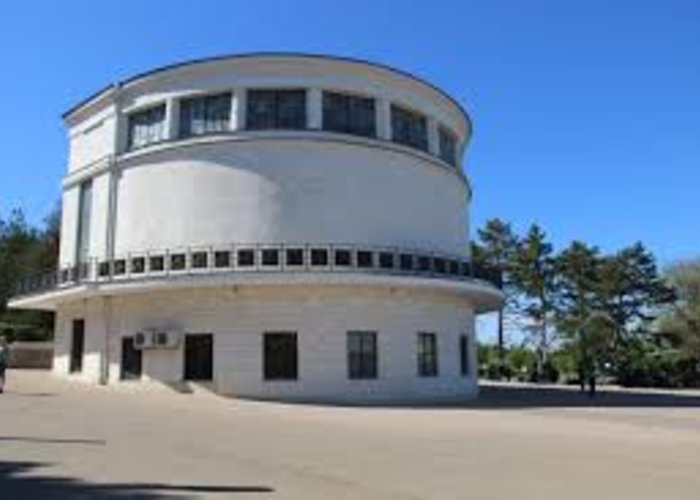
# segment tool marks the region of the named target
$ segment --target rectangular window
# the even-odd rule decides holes
[[[154,272],[164,271],[165,267],[165,261],[164,257],[159,255],[160,256],[151,256],[150,259],[150,270]]]
[[[377,378],[377,363],[378,359],[377,352],[377,336],[376,332],[362,331],[352,331],[347,333],[348,378],[353,379],[373,379]]]
[[[263,371],[265,380],[296,380],[298,377],[298,361],[297,334],[292,332],[269,332],[263,334]]]
[[[136,149],[151,144],[159,142],[165,139],[165,128],[166,105],[162,104],[151,108],[135,112],[128,116],[128,142],[127,146],[129,150]]]
[[[226,268],[230,267],[231,263],[231,253],[228,251],[214,251],[214,266],[217,268]]]
[[[209,258],[209,254],[204,251],[198,251],[191,254],[191,262],[192,268],[197,269],[202,269],[208,267]]]
[[[336,249],[334,252],[334,262],[335,266],[339,266],[343,267],[350,266],[352,262],[351,261],[351,251],[343,249]]]
[[[358,250],[356,255],[357,263],[357,267],[364,268],[369,268],[373,267],[373,252],[370,251]]]
[[[304,262],[304,250],[300,248],[291,248],[286,250],[286,266],[302,266]]]
[[[262,249],[262,256],[261,261],[263,266],[279,266],[279,250],[273,249]]]
[[[456,137],[449,130],[443,127],[439,127],[439,142],[440,158],[446,162],[454,166],[457,166],[457,158]]]
[[[323,129],[326,130],[370,137],[376,136],[376,124],[375,103],[374,99],[339,93],[323,91]]]
[[[470,354],[469,337],[466,335],[460,335],[460,370],[462,376],[469,376],[470,372]]]
[[[428,150],[427,121],[424,115],[393,105],[391,105],[392,141],[426,151]]]
[[[433,333],[424,333],[420,332],[418,336],[417,365],[418,375],[422,377],[433,377],[438,375],[438,363],[437,336]]]
[[[379,252],[379,267],[386,269],[392,269],[394,266],[394,254],[387,252]]]
[[[311,266],[328,266],[329,260],[328,254],[328,250],[325,249],[313,248],[310,253],[311,259]]]
[[[239,267],[251,267],[255,265],[255,254],[254,250],[250,249],[250,250],[246,249],[242,249],[237,251],[237,263]]]
[[[183,99],[180,103],[180,137],[186,137],[213,133],[224,132],[229,130],[231,107],[231,92],[226,93]]]
[[[92,180],[87,180],[80,184],[79,191],[78,223],[77,246],[76,259],[78,263],[87,262],[89,258],[90,246],[90,236],[93,190]]]
[[[278,129],[306,129],[306,93],[305,89],[281,90],[269,89],[271,90],[248,90],[247,98],[246,128],[253,130]]]

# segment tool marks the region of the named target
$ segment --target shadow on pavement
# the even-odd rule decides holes
[[[643,392],[622,389],[608,390],[601,390],[593,397],[569,387],[551,387],[524,386],[505,384],[481,386],[479,399],[464,406],[469,407],[491,409],[506,409],[585,407],[653,408],[700,408],[700,396],[692,394],[685,394],[666,392]]]
[[[73,444],[86,445],[105,446],[107,441],[99,439],[50,438],[43,438],[23,436],[0,436],[0,442],[21,442],[26,443],[49,444]]]
[[[645,392],[622,389],[607,390],[602,388],[593,398],[571,386],[550,386],[524,385],[505,383],[488,383],[480,385],[480,396],[475,399],[440,399],[420,401],[371,401],[360,403],[354,403],[342,401],[322,401],[311,399],[303,399],[282,402],[278,404],[354,408],[400,409],[405,408],[433,410],[446,409],[455,409],[474,410],[568,408],[601,407],[617,408],[700,408],[700,395],[674,392]],[[242,398],[252,401],[267,401],[262,399]]]
[[[93,499],[116,500],[122,499],[139,500],[162,500],[183,498],[172,493],[270,493],[275,491],[271,488],[264,486],[234,486],[184,485],[153,483],[102,484],[86,482],[80,479],[35,475],[24,475],[38,468],[47,467],[52,464],[33,462],[13,462],[1,461],[0,466],[0,499],[36,499],[47,500],[70,499]]]

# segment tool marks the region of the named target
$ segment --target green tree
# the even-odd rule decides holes
[[[700,363],[700,259],[677,263],[671,266],[666,273],[669,281],[677,297],[676,301],[662,318],[659,323],[659,330],[666,334],[681,352],[684,358],[691,360],[696,363]]]
[[[496,218],[488,221],[483,228],[478,230],[478,243],[472,244],[472,259],[478,264],[484,264],[495,268],[502,274],[503,290],[505,297],[504,303],[498,312],[498,355],[499,363],[503,366],[505,362],[504,315],[511,312],[517,307],[517,302],[510,277],[513,258],[517,247],[518,238],[513,231],[510,224]]]
[[[595,377],[597,349],[593,349],[596,342],[591,337],[592,325],[589,319],[595,307],[597,288],[598,268],[600,261],[599,250],[579,241],[575,241],[557,257],[556,267],[557,271],[557,284],[559,288],[557,310],[557,327],[568,339],[577,354],[578,372],[582,390],[585,389],[585,381],[594,381]],[[602,319],[597,319],[595,323],[601,323]]]
[[[536,224],[531,226],[524,238],[519,243],[512,261],[511,272],[512,282],[514,287],[522,298],[521,312],[527,317],[528,323],[526,330],[532,334],[532,340],[537,354],[536,371],[536,378],[541,381],[547,357],[555,339],[553,330],[554,316],[556,305],[556,263],[553,253],[553,247],[546,239],[546,233]]]
[[[627,358],[625,352],[633,339],[648,333],[650,324],[657,316],[662,306],[673,300],[673,293],[660,276],[654,256],[640,242],[601,259],[597,269],[597,308],[605,314],[612,335],[611,352],[611,362],[619,369],[624,369],[622,360]]]

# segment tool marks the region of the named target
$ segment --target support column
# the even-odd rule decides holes
[[[179,134],[179,111],[180,103],[178,99],[172,98],[167,100],[166,107],[165,124],[166,128],[165,135],[167,140],[173,140],[177,138]]]
[[[439,156],[440,154],[439,133],[437,120],[432,117],[428,117],[427,123],[428,141],[428,150],[431,154],[435,156]]]
[[[306,110],[307,118],[307,129],[316,130],[322,130],[322,91],[318,88],[309,88],[307,91]]]
[[[246,126],[246,115],[247,101],[246,88],[238,87],[234,89],[231,102],[231,110],[230,131],[238,131],[245,130]]]
[[[389,100],[385,99],[377,99],[376,104],[376,118],[378,138],[383,140],[392,141],[391,113],[391,105]]]

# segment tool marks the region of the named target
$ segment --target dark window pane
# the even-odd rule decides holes
[[[377,378],[377,363],[378,359],[377,348],[377,337],[376,332],[367,332],[353,331],[347,333],[348,378],[353,379],[372,379]]]
[[[426,272],[430,271],[431,267],[430,262],[430,258],[427,256],[422,256],[422,255],[418,257],[418,269],[421,271]]]
[[[253,130],[276,129],[306,129],[306,91],[302,89],[295,90],[249,90],[247,94],[247,102],[246,127]]]
[[[413,266],[413,255],[409,254],[401,254],[400,257],[400,266],[402,270],[412,270]]]
[[[369,251],[365,251],[359,250],[361,251],[357,251],[357,266],[361,268],[369,268],[373,267],[373,252]]]
[[[216,268],[225,268],[230,267],[231,259],[231,255],[229,251],[216,251],[214,254],[214,264]]]
[[[469,337],[463,334],[460,338],[460,367],[461,375],[465,376],[469,375],[470,364]]]
[[[371,137],[376,136],[376,124],[375,103],[374,99],[333,92],[323,92],[323,129],[333,131]]]
[[[428,150],[427,123],[425,116],[415,112],[393,105],[392,104],[391,109],[392,137],[393,141],[426,151]]]
[[[325,249],[311,249],[311,266],[328,266],[328,251]]]
[[[139,274],[144,272],[145,270],[145,258],[143,257],[134,257],[131,261],[131,273],[134,274]]]
[[[228,131],[229,127],[231,106],[231,93],[220,94],[183,99],[180,103],[180,136],[183,137]]]
[[[286,249],[286,266],[302,266],[304,262],[303,260],[304,252],[301,248],[294,249]]]
[[[109,269],[109,262],[105,261],[99,263],[98,271],[98,275],[101,277],[105,277],[109,275],[110,274]]]
[[[254,250],[250,249],[241,249],[243,250],[238,250],[237,255],[237,263],[239,267],[250,267],[255,265],[255,254]]]
[[[394,267],[394,254],[387,252],[380,252],[379,257],[379,263],[380,267],[386,269],[390,269]]]
[[[351,251],[342,249],[337,249],[334,253],[334,262],[336,266],[351,266]]]
[[[150,271],[163,271],[165,266],[165,261],[163,256],[153,256],[151,257],[150,258]]]
[[[263,372],[265,380],[296,380],[298,377],[298,366],[297,333],[265,333],[263,336]]]
[[[192,268],[199,269],[208,267],[208,253],[203,251],[199,251],[201,252],[196,252],[192,253]]]
[[[262,249],[262,266],[279,266],[279,250],[273,249]]]
[[[452,261],[449,261],[449,273],[453,275],[459,275],[460,270],[460,266],[458,261],[454,260],[450,260]]]
[[[432,377],[438,375],[438,364],[437,341],[437,336],[433,333],[418,333],[417,365],[419,377]]]
[[[135,149],[143,146],[161,141],[165,138],[165,124],[166,106],[163,104],[158,106],[130,114],[128,118],[128,133],[127,146],[129,150]]]
[[[455,136],[450,131],[443,127],[439,127],[439,136],[440,158],[451,165],[456,166],[457,164],[457,149]]]
[[[184,270],[186,266],[186,258],[185,254],[174,254],[170,256],[170,269],[176,271],[180,270]]]
[[[446,272],[446,263],[445,259],[441,258],[435,258],[434,257],[433,262],[434,269],[436,273],[441,273],[441,274]]]
[[[113,266],[114,264],[114,275],[121,275],[125,274],[126,270],[126,261],[123,259],[119,259],[114,261]]]

